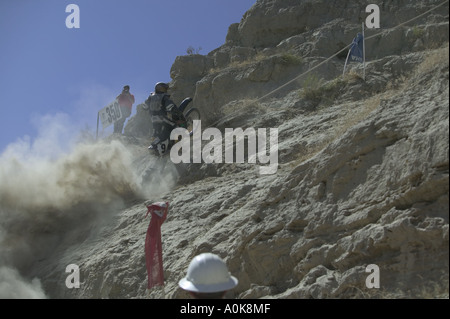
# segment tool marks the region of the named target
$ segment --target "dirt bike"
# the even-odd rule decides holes
[[[198,109],[193,107],[189,108],[187,106],[192,100],[192,98],[187,98],[183,100],[178,108],[178,112],[172,112],[171,119],[177,125],[173,128],[184,128],[188,130],[191,136],[193,129],[193,120],[200,120],[200,113]],[[169,153],[171,148],[177,141],[171,140],[170,141],[170,137],[162,141],[157,137],[148,148],[150,152],[160,156],[163,156]]]

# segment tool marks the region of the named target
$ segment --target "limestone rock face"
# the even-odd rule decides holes
[[[260,175],[255,164],[204,164],[169,164],[161,181],[177,180],[177,187],[161,193],[161,182],[149,194],[147,203],[162,200],[170,202],[169,215],[162,227],[165,275],[165,296],[169,298],[188,298],[176,284],[185,274],[191,258],[202,252],[215,252],[226,261],[231,273],[239,279],[239,285],[226,295],[230,298],[432,298],[448,297],[448,288],[449,128],[448,43],[445,48],[409,54],[407,64],[400,56],[374,62],[370,66],[366,83],[357,77],[337,83],[345,90],[330,105],[326,98],[307,107],[306,100],[293,92],[278,100],[272,99],[242,113],[235,113],[219,124],[224,126],[275,127],[279,129],[279,166],[275,175]],[[145,235],[149,220],[145,220],[145,203],[136,200],[126,208],[112,215],[97,234],[50,258],[50,266],[40,273],[44,287],[56,297],[99,298],[142,298],[147,297],[145,263],[143,251]],[[71,260],[79,264],[85,281],[81,288],[69,291],[52,282],[58,265]],[[137,170],[145,170],[145,158],[137,143],[123,141],[134,156]],[[380,288],[370,288],[370,276],[375,268],[379,276]],[[390,71],[393,64],[406,77],[396,84],[397,75]],[[229,108],[246,109],[245,102],[228,103]],[[161,298],[161,290],[153,289],[149,297]],[[331,96],[335,93],[325,83],[321,88]]]
[[[257,2],[244,16],[239,25],[230,27],[226,43],[231,43],[235,46],[258,47],[274,47],[281,41],[290,37],[310,31],[319,29],[332,21],[344,18],[342,22],[348,25],[352,25],[358,28],[368,15],[366,8],[368,4],[366,1],[351,1],[346,2],[337,0],[333,1],[319,0],[287,1],[263,0]],[[427,1],[420,4],[411,0],[403,0],[394,2],[386,2],[379,5],[381,13],[382,28],[390,28],[413,18],[420,12],[424,12],[439,4],[431,1]],[[432,14],[419,21],[433,21],[436,15]],[[440,8],[441,13],[445,12],[447,7]]]
[[[28,278],[38,278],[47,296],[57,298],[162,298],[161,290],[146,291],[147,279],[144,254],[145,236],[150,220],[145,218],[146,204],[164,200],[170,203],[169,215],[162,226],[165,298],[189,298],[177,285],[193,257],[203,252],[220,254],[240,284],[225,295],[230,298],[448,298],[449,222],[449,96],[448,4],[420,19],[400,27],[394,27],[435,6],[435,1],[390,1],[381,6],[383,29],[367,31],[367,36],[380,34],[367,40],[366,80],[360,64],[350,64],[346,76],[341,76],[347,51],[328,60],[330,56],[350,44],[366,15],[364,1],[258,0],[238,24],[231,25],[224,45],[206,55],[190,55],[176,58],[171,70],[174,101],[178,102],[188,95],[194,98],[192,104],[202,111],[202,128],[215,127],[224,135],[225,128],[278,129],[278,163],[276,174],[260,175],[259,167],[269,165],[259,160],[249,164],[247,144],[243,163],[225,163],[225,144],[222,140],[222,161],[174,164],[147,153],[148,134],[145,130],[145,113],[138,108],[138,115],[129,121],[125,130],[129,136],[111,137],[99,151],[96,145],[59,166],[69,169],[55,184],[72,206],[38,206],[54,223],[49,225],[33,217],[17,222],[18,216],[34,216],[30,214],[6,214],[18,208],[12,204],[0,212],[1,219],[11,227],[2,243],[8,248],[8,260]],[[63,271],[69,263],[80,267],[81,287],[68,290],[64,284],[67,274]],[[31,231],[38,239],[20,241],[22,225]],[[66,179],[77,181],[81,186],[77,188],[65,184]],[[0,188],[2,203],[11,197]],[[72,167],[79,167],[82,173],[72,174]],[[109,190],[103,197],[101,189]],[[205,138],[202,148],[210,141]]]
[[[268,1],[258,1],[243,17],[241,22],[230,25],[225,44],[204,56],[196,54],[178,57],[172,67],[171,71],[174,100],[179,102],[187,96],[194,97],[193,105],[202,111],[204,121],[212,124],[223,116],[223,107],[234,100],[247,99],[256,99],[287,83],[341,50],[350,44],[368,15],[365,11],[367,3],[363,1],[353,1],[349,2],[316,0],[294,1]],[[440,46],[449,37],[448,24],[447,5],[409,24],[396,28],[396,26],[436,6],[434,1],[418,2],[405,0],[380,5],[382,29],[366,29],[367,44],[366,57],[368,61],[380,59],[393,55],[402,55]],[[341,72],[347,53],[346,49],[332,60],[315,71],[317,75],[325,80],[335,79]],[[301,78],[282,94],[304,85],[305,78]]]

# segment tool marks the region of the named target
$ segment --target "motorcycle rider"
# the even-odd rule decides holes
[[[169,88],[169,84],[162,82],[158,82],[155,86],[154,92],[152,92],[145,102],[144,108],[149,110],[153,127],[153,135],[155,139],[150,148],[153,149],[159,141],[163,141],[169,138],[171,131],[175,128],[176,124],[172,118],[172,112],[178,110],[175,104],[170,98],[170,96],[167,92]]]
[[[154,150],[160,141],[164,141],[170,138],[171,131],[181,122],[185,121],[183,112],[186,107],[193,99],[189,97],[184,99],[178,108],[172,100],[167,92],[169,88],[169,84],[162,82],[157,82],[153,91],[144,103],[144,109],[148,109],[151,117],[153,128],[153,136],[155,139],[149,148]],[[169,141],[169,149],[174,143],[174,141]]]

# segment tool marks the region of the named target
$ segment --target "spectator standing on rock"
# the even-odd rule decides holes
[[[238,280],[233,276],[231,276],[225,263],[219,256],[211,253],[203,253],[193,258],[188,268],[186,277],[185,277],[179,281],[179,286],[190,293],[195,299],[222,299],[227,291],[233,288],[238,284]]]
[[[127,118],[131,115],[132,107],[135,101],[135,97],[130,92],[130,86],[126,84],[123,88],[122,93],[115,98],[118,102],[120,106],[122,117],[114,123],[114,133],[117,133],[122,134],[123,127],[126,119]]]

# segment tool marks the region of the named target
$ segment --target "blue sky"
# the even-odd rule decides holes
[[[144,101],[153,89],[155,83],[159,81],[170,81],[170,69],[177,55],[186,55],[186,49],[191,46],[197,49],[201,47],[200,54],[206,54],[224,44],[229,25],[240,21],[245,13],[257,0],[166,0],[162,1],[144,0],[0,0],[0,88],[1,104],[0,127],[0,154],[4,152],[10,144],[20,144],[23,151],[39,147],[52,147],[51,143],[43,144],[38,141],[51,136],[61,143],[74,132],[87,126],[95,133],[98,111],[112,101],[120,92],[124,84],[129,84],[137,100],[132,109],[134,114],[136,105]],[[80,29],[68,29],[65,22],[70,13],[66,13],[66,6],[72,3],[78,5],[80,12]]]

